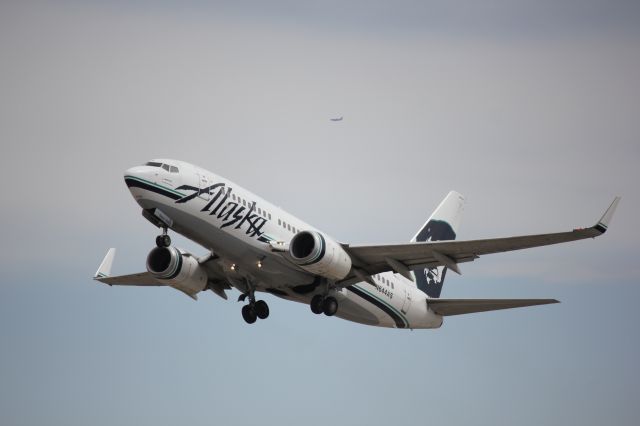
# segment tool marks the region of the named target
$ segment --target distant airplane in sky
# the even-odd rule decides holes
[[[335,118],[331,118],[330,121],[337,122],[341,121],[343,120],[343,116],[342,116]]]
[[[116,249],[110,249],[93,279],[112,285],[151,286],[170,286],[196,299],[199,292],[209,290],[227,300],[226,290],[234,288],[240,291],[239,301],[246,302],[240,311],[247,324],[269,317],[269,307],[265,301],[257,299],[257,292],[267,292],[284,299],[308,304],[312,312],[374,326],[411,329],[440,328],[445,316],[554,303],[555,299],[441,299],[440,295],[447,269],[460,274],[459,263],[473,261],[482,255],[554,244],[595,237],[605,233],[620,199],[616,197],[601,219],[592,227],[557,233],[455,242],[465,199],[457,192],[450,192],[409,243],[378,245],[351,245],[342,243],[247,190],[220,176],[185,162],[160,159],[127,170],[123,178],[133,197],[141,207],[143,216],[162,230],[146,260],[146,272],[117,276],[110,275]],[[169,228],[210,250],[206,255],[198,256],[170,245]]]

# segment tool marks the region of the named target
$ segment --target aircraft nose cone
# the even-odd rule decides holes
[[[152,168],[148,166],[137,166],[127,169],[124,173],[124,179],[127,186],[131,192],[135,199],[142,196],[140,189],[145,187],[155,181],[155,177]]]
[[[140,177],[144,176],[146,171],[148,174],[148,167],[144,166],[135,166],[128,169],[124,172],[124,176],[126,180],[127,177]]]

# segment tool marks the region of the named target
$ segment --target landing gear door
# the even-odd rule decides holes
[[[402,313],[406,315],[409,310],[412,302],[411,296],[411,292],[408,288],[403,288],[404,294],[404,298],[403,305],[401,309]]]

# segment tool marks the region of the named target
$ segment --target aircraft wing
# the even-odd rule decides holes
[[[616,197],[601,219],[593,226],[589,228],[581,228],[566,232],[508,237],[502,238],[462,241],[441,241],[369,246],[343,246],[352,259],[353,265],[351,273],[338,284],[342,286],[348,286],[354,283],[361,281],[368,276],[388,271],[393,271],[411,279],[409,272],[415,269],[430,268],[445,266],[460,274],[459,263],[472,261],[483,255],[549,245],[590,238],[594,238],[605,233],[621,197]]]
[[[100,265],[93,279],[109,285],[128,286],[171,286],[166,282],[155,278],[148,272],[143,272],[131,274],[115,276],[111,276],[111,270],[116,251],[115,247],[108,250],[104,259]],[[224,276],[222,276],[210,267],[212,263],[210,261],[215,259],[214,255],[210,254],[198,259],[199,264],[204,266],[206,270],[208,280],[206,288],[212,290],[215,294],[224,299],[228,298],[225,290],[231,289]],[[190,297],[197,301],[197,296],[184,292]]]
[[[556,303],[560,302],[554,299],[427,299],[427,306],[435,313],[442,316],[448,316],[473,313],[515,308]]]
[[[112,266],[116,251],[116,248],[111,248],[107,253],[99,268],[94,276],[94,280],[102,282],[111,286],[113,285],[134,286],[163,286],[167,285],[156,279],[147,272],[143,272],[125,275],[115,276],[110,275]]]
[[[94,279],[109,285],[132,286],[165,286],[167,285],[155,279],[152,275],[147,272],[142,272],[133,274],[116,276],[112,276],[100,277],[96,276]]]

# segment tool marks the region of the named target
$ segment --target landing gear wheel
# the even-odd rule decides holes
[[[169,247],[171,244],[171,239],[169,235],[165,234],[156,237],[156,245],[159,247]]]
[[[254,303],[253,309],[258,318],[262,319],[266,319],[269,315],[269,308],[266,302],[262,300],[259,300]]]
[[[323,296],[318,294],[314,296],[311,300],[310,305],[311,311],[315,314],[319,314],[323,313],[323,302],[324,300]]]
[[[335,298],[330,296],[330,297],[325,298],[322,304],[322,309],[326,316],[334,316],[338,309],[338,303],[336,299]]]
[[[252,324],[256,322],[257,316],[255,311],[251,305],[244,305],[242,308],[242,314],[243,318],[248,324]]]

